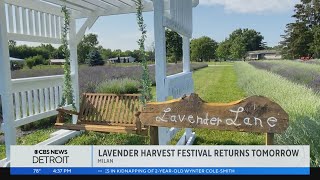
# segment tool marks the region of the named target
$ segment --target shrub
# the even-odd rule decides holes
[[[120,79],[108,80],[98,85],[96,89],[96,92],[101,93],[106,93],[123,94],[131,94],[138,93],[140,84],[137,80],[127,79],[129,78],[123,78],[125,79]]]
[[[32,58],[27,58],[25,61],[25,62],[29,69],[32,69],[33,66],[35,66],[35,60]]]
[[[46,60],[42,57],[44,56],[38,55],[36,56],[34,56],[26,59],[26,65],[31,69],[33,68],[31,67],[38,65],[47,63],[45,62]]]
[[[89,53],[87,57],[87,63],[89,66],[93,66],[104,65],[105,62],[103,60],[101,56],[101,55],[97,49],[92,49]]]
[[[34,59],[35,63],[35,65],[45,64],[45,60],[43,56],[41,55],[36,55],[38,56],[33,56],[32,59]]]

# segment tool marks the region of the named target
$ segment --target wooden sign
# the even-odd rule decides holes
[[[149,126],[171,127],[184,128],[204,128],[220,130],[242,131],[247,132],[279,133],[284,132],[288,126],[288,114],[277,104],[262,96],[253,96],[246,99],[230,103],[209,103],[205,102],[195,94],[191,94],[190,96],[186,96],[180,99],[159,103],[149,103],[145,106],[140,115],[140,119],[143,124]]]

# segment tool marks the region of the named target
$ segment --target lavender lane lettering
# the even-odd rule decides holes
[[[261,119],[256,117],[250,118],[251,117],[246,117],[242,119],[238,118],[240,113],[243,113],[244,109],[243,107],[239,107],[236,111],[231,109],[229,111],[233,113],[233,117],[223,119],[217,116],[213,115],[209,115],[209,113],[206,113],[204,117],[202,116],[198,116],[198,114],[195,118],[193,115],[179,114],[170,114],[171,110],[171,108],[165,108],[161,114],[162,115],[156,116],[155,121],[166,122],[181,122],[181,123],[185,121],[192,124],[195,124],[211,126],[218,126],[223,122],[228,126],[239,126],[243,125],[250,126],[256,126],[263,127],[263,124]],[[268,126],[271,127],[275,127],[277,122],[277,118],[273,117],[268,117],[266,120]]]
[[[220,130],[242,131],[247,132],[281,133],[285,131],[289,124],[289,116],[278,104],[265,97],[259,96],[254,96],[241,100],[229,103],[208,103],[204,101],[196,94],[192,94],[179,99],[170,100],[166,102],[152,103],[148,103],[141,112],[139,118],[143,125],[150,126],[186,128],[206,128]]]

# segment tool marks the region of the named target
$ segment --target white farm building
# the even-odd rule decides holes
[[[130,63],[135,62],[136,58],[129,56],[127,57],[117,57],[108,59],[108,62],[111,63]]]

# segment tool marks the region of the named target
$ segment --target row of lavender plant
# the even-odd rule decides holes
[[[140,80],[141,78],[142,68],[139,66],[122,66],[107,65],[103,66],[97,66],[91,67],[85,66],[81,66],[79,70],[79,79],[80,93],[87,92],[95,92],[96,87],[102,82],[107,81],[105,80],[120,79],[129,78],[135,80]],[[13,71],[12,74],[12,79],[20,78],[35,77],[42,76],[59,75],[63,74],[63,68],[46,68],[44,69],[36,69]],[[167,75],[169,75],[177,73],[182,72],[183,66],[180,62],[177,64],[167,64]],[[205,63],[191,63],[191,70],[196,70],[202,68],[209,66]],[[155,65],[149,66],[149,70],[150,78],[155,86]]]
[[[246,92],[248,96],[257,95],[261,95],[267,97],[273,101],[278,103],[289,115],[289,128],[282,134],[277,134],[276,139],[276,144],[289,145],[310,145],[310,154],[311,166],[318,167],[320,166],[320,145],[319,141],[320,137],[320,111],[319,113],[320,105],[320,94],[315,92],[303,85],[298,84],[288,80],[285,78],[269,71],[258,69],[245,62],[238,62],[235,66],[238,78],[238,85]]]
[[[301,62],[309,64],[313,64],[320,65],[320,59],[310,59],[312,60],[303,61],[299,61]]]
[[[250,62],[250,64],[257,68],[267,70],[282,76],[292,81],[306,86],[310,88],[316,92],[320,92],[320,66],[313,64],[302,63],[295,61],[290,61],[286,60],[284,61],[254,61]]]

